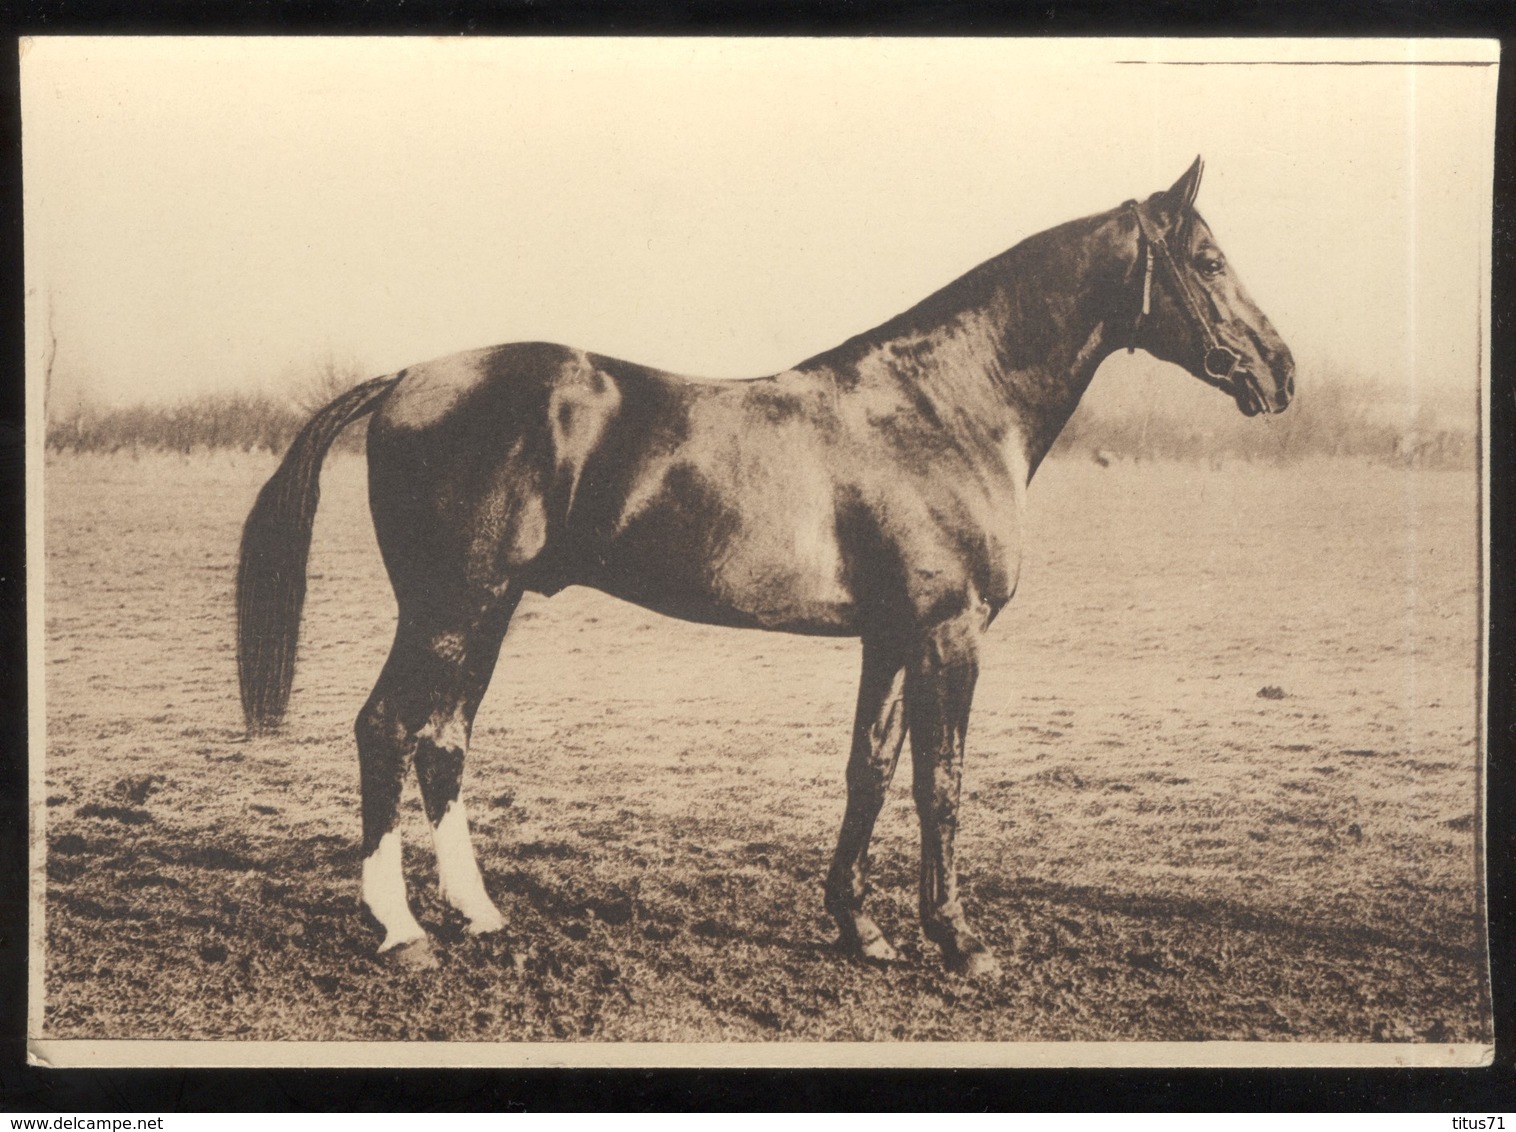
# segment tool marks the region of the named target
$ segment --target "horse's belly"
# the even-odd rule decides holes
[[[751,600],[751,595],[742,595],[735,599],[727,595],[679,586],[629,585],[622,579],[609,579],[593,583],[601,590],[656,612],[683,620],[726,627],[753,628],[815,636],[852,636],[857,634],[855,609],[852,602],[797,599],[792,596],[780,601],[760,602]]]
[[[823,635],[850,635],[856,632],[855,599],[846,581],[830,514],[774,511],[743,516],[713,511],[694,523],[689,515],[653,509],[584,556],[590,563],[580,580],[613,595],[668,615],[704,623]]]

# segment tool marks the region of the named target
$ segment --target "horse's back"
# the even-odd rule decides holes
[[[684,619],[825,634],[854,634],[860,600],[931,612],[971,589],[997,605],[1010,596],[1019,562],[1019,487],[1003,468],[992,474],[969,439],[958,439],[888,381],[848,389],[825,367],[744,381],[696,380],[557,344],[521,343],[456,355],[408,369],[370,427],[370,480],[375,523],[396,588],[428,595],[453,582],[471,592],[515,585],[547,593],[580,583]]]
[[[371,501],[382,547],[398,589],[433,590],[449,577],[471,590],[517,583],[549,593],[571,584],[589,585],[677,616],[727,623],[846,632],[851,601],[842,584],[828,452],[829,388],[795,372],[746,382],[693,379],[559,345],[523,342],[455,355],[409,368],[370,426]]]

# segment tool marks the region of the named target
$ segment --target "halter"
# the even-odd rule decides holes
[[[1206,343],[1206,351],[1203,361],[1203,380],[1230,393],[1236,393],[1235,371],[1241,360],[1236,352],[1222,345],[1216,337],[1185,277],[1162,235],[1155,236],[1149,229],[1135,200],[1128,200],[1125,205],[1133,214],[1144,248],[1144,271],[1141,307],[1134,324],[1132,338],[1128,347],[1130,353],[1136,349],[1136,337],[1151,309],[1151,294],[1156,250],[1168,266],[1183,304]],[[1267,413],[1267,399],[1259,397],[1259,403]]]

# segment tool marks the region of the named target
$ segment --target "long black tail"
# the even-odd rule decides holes
[[[262,489],[246,521],[242,537],[237,585],[237,657],[241,699],[247,728],[252,735],[276,729],[284,716],[291,690],[300,622],[306,590],[306,566],[319,495],[319,473],[325,455],[342,429],[374,410],[400,377],[387,376],[359,384],[319,410],[296,437],[277,470]]]

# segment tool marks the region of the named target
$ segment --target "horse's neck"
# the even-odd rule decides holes
[[[1128,289],[1111,285],[1127,264],[1085,255],[1082,249],[1052,262],[1033,274],[1019,276],[1011,286],[1031,298],[1012,306],[1026,313],[1020,318],[1010,318],[1000,326],[1000,348],[1006,360],[1006,395],[1020,423],[1029,478],[1050,450],[1077,407],[1102,362],[1131,338],[1136,307],[1128,311],[1112,303],[1113,296],[1126,297]]]
[[[969,273],[879,329],[874,348],[885,356],[914,342],[933,341],[937,347],[914,365],[912,379],[931,398],[988,424],[1000,417],[1019,435],[1028,478],[1035,471],[1072,414],[1102,361],[1123,343],[1136,310],[1118,309],[1128,292],[1121,282],[1134,268],[1115,227],[1115,213],[1070,223],[1034,236]]]

